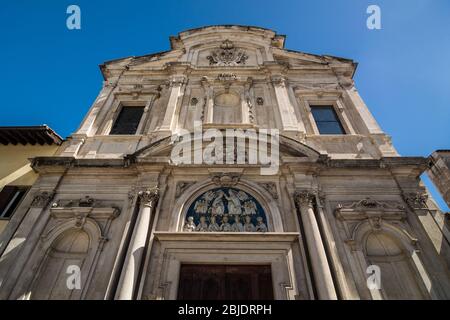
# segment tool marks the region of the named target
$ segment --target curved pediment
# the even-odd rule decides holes
[[[130,57],[109,61],[101,65],[101,69],[106,79],[112,74],[118,75],[125,66],[131,71],[154,70],[162,70],[174,63],[183,63],[196,68],[207,68],[260,67],[269,62],[277,62],[294,68],[299,67],[307,67],[322,68],[337,67],[347,69],[350,75],[355,71],[356,64],[351,60],[335,57],[311,54],[290,50],[284,48],[285,36],[276,34],[276,32],[268,29],[257,27],[233,25],[223,25],[205,27],[184,31],[175,36],[170,37],[171,46],[170,50],[147,55]]]

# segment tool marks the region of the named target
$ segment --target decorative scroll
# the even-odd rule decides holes
[[[186,232],[267,232],[268,230],[266,216],[262,207],[254,197],[243,191],[235,188],[221,187],[206,192],[198,197],[191,205],[188,210],[186,220],[183,229]]]

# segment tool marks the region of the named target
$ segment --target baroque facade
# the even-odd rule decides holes
[[[110,61],[100,66],[105,81],[102,89],[77,131],[65,141],[55,156],[33,158],[31,166],[40,175],[0,238],[0,299],[7,299],[341,299],[450,299],[450,251],[448,235],[436,223],[436,217],[442,215],[419,178],[428,166],[426,157],[400,157],[361,99],[352,80],[356,67],[355,61],[336,57],[303,53],[284,48],[285,37],[265,28],[237,26],[212,26],[185,31],[170,39],[171,49],[165,52]],[[229,153],[226,145],[222,150],[222,142],[214,144],[214,161],[198,160],[195,155],[206,151],[212,140],[205,139],[205,132],[223,133],[231,130],[248,133],[243,149]],[[266,132],[267,148],[277,159],[276,171],[262,175],[263,162],[250,162],[256,146],[265,145],[252,134]],[[181,152],[194,162],[176,162],[172,156],[182,140],[190,145]],[[367,286],[372,275],[379,276],[376,287]],[[79,279],[71,278],[78,271]]]

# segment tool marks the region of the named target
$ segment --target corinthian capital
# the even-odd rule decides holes
[[[299,207],[303,206],[307,206],[312,207],[313,205],[313,201],[315,197],[314,193],[305,190],[303,191],[297,191],[294,196],[295,198],[295,200]]]
[[[43,191],[36,193],[36,194],[31,204],[31,207],[42,208],[46,207],[47,205],[52,199],[54,195],[54,192],[48,191]]]
[[[278,76],[272,76],[271,80],[274,85],[277,86],[285,87],[286,85],[286,78],[284,76],[280,76],[276,75]]]
[[[415,193],[402,194],[404,199],[412,208],[424,208],[426,207],[426,203],[428,199],[428,195],[426,193],[417,192]]]
[[[158,201],[159,197],[159,188],[155,187],[154,188],[143,190],[138,192],[138,196],[140,200],[140,203],[145,206],[154,207],[155,203]]]
[[[186,79],[184,76],[173,76],[170,80],[170,86],[173,87],[180,86],[184,84]]]

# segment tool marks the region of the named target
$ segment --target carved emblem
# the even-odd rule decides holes
[[[222,81],[233,81],[238,79],[239,78],[235,75],[237,74],[229,73],[221,73],[217,75],[217,80]]]
[[[78,203],[79,203],[79,207],[93,207],[95,202],[95,199],[94,199],[89,196],[85,196],[85,198],[80,199]]]
[[[190,103],[192,106],[196,106],[198,102],[198,99],[196,97],[192,97]]]
[[[236,174],[219,174],[212,177],[212,180],[216,185],[221,186],[232,186],[236,185],[239,181],[240,180],[240,176]]]
[[[229,66],[244,65],[248,57],[243,50],[238,50],[231,41],[227,39],[227,40],[223,41],[219,49],[212,51],[210,55],[206,57],[209,61],[209,64],[212,65],[225,66]]]

